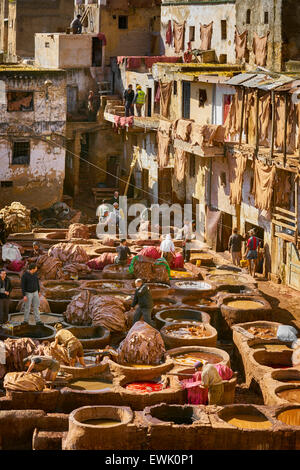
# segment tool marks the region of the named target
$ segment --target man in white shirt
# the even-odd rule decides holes
[[[221,404],[224,393],[224,387],[222,379],[214,365],[204,361],[202,362],[197,362],[194,367],[197,369],[203,367],[201,373],[201,384],[203,387],[208,389],[208,405],[217,405]]]
[[[167,234],[164,240],[161,242],[160,249],[162,257],[164,257],[170,266],[175,255],[175,247],[170,234]]]

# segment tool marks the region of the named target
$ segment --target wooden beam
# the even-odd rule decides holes
[[[242,105],[241,116],[240,129],[239,142],[239,146],[240,148],[242,143],[243,127],[244,116],[245,100],[245,87],[242,87]]]
[[[287,148],[287,131],[288,113],[288,95],[286,92],[285,96],[285,100],[284,117],[284,141],[283,152],[284,156],[283,159],[283,163],[284,167],[286,166]]]
[[[288,229],[294,232],[296,230],[295,227],[292,226],[279,221],[275,219],[272,219],[272,223],[276,224],[275,225],[283,227]]]
[[[272,112],[271,125],[271,140],[270,155],[270,159],[274,158],[273,157],[274,149],[275,129],[275,94],[274,89],[271,93]]]
[[[274,214],[273,212],[272,216],[277,220],[281,220],[286,221],[295,225],[296,224],[295,219],[294,217],[294,220],[290,219],[287,217],[283,215],[279,214]]]
[[[284,209],[280,207],[275,206],[274,208],[276,211],[280,211],[284,213],[293,217],[297,216],[296,215],[296,212],[292,212],[288,210]]]

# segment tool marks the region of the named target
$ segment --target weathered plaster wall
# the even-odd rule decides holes
[[[142,199],[146,198],[150,200],[151,203],[158,203],[158,177],[157,156],[156,133],[148,133],[144,134],[138,135],[137,144],[140,149],[139,151],[138,164],[137,166],[139,171],[141,172],[143,168],[149,170],[148,187],[148,192],[151,193],[146,195],[141,192]]]
[[[0,137],[0,181],[13,181],[13,187],[1,187],[0,192],[0,198],[1,206],[15,201],[19,201],[31,208],[35,207],[39,209],[50,207],[55,202],[60,200],[62,195],[64,177],[65,161],[65,151],[62,147],[52,145],[37,139],[30,139],[30,146],[31,148],[29,165],[11,165],[12,147],[12,143]]]
[[[205,209],[207,202],[206,198],[208,177],[208,162],[206,158],[195,157],[195,176],[193,177],[190,176],[190,172],[191,156],[189,155],[187,171],[186,172],[186,203],[192,204],[192,198],[198,199],[199,203],[198,213],[199,221],[199,229],[201,237],[204,238],[205,232]]]
[[[92,66],[92,35],[86,34],[77,35],[57,34],[35,34],[35,61],[37,65],[48,68],[60,68],[64,69],[77,68],[86,68]]]
[[[69,25],[73,18],[73,10],[74,8],[72,0],[17,0],[9,3],[8,48],[15,54],[24,57],[34,57],[34,33],[47,33],[64,32]]]
[[[202,125],[205,124],[211,124],[212,116],[213,94],[213,85],[209,84],[196,82],[191,82],[191,89],[190,112],[190,118],[195,120],[195,122]],[[199,106],[199,89],[205,90],[207,94],[207,100],[203,107]]]
[[[218,58],[220,54],[227,54],[227,63],[235,63],[234,37],[235,29],[235,1],[230,2],[226,1],[221,3],[215,4],[208,2],[202,5],[200,4],[195,5],[191,4],[183,5],[162,5],[161,12],[161,35],[164,42],[162,53],[169,56],[174,56],[175,54],[173,45],[169,46],[166,43],[166,32],[169,19],[181,23],[186,22],[185,39],[185,51],[187,50],[189,39],[189,27],[195,26],[195,41],[192,42],[192,49],[199,49],[201,44],[200,37],[200,24],[208,24],[214,20],[211,48],[215,50]],[[227,20],[227,39],[222,41],[221,37],[221,20]],[[181,53],[177,55],[183,55]]]
[[[249,67],[250,69],[254,67],[254,55],[252,51],[253,36],[255,31],[262,38],[269,30],[270,34],[268,40],[268,55],[266,67],[280,72],[282,66],[282,27],[281,16],[282,0],[236,0],[236,22],[239,33],[241,33],[247,29],[248,31],[248,47],[250,54]],[[251,11],[251,15],[250,24],[246,24],[247,9]],[[264,13],[268,11],[269,20],[269,24],[264,24]],[[296,5],[294,1],[292,5]]]
[[[105,34],[107,39],[106,54],[106,63],[109,64],[110,57],[125,55],[139,56],[140,55],[159,55],[160,7],[142,8],[131,9],[126,13],[119,11],[110,11],[105,8],[101,9],[101,31]],[[128,15],[128,29],[118,29],[118,15]]]
[[[13,181],[13,188],[1,187],[1,204],[8,203],[17,200],[31,207],[44,208],[61,199],[64,176],[65,158],[64,141],[66,118],[66,82],[64,72],[50,73],[33,72],[29,69],[21,73],[0,73],[0,80],[5,81],[6,91],[34,91],[34,110],[30,112],[7,112],[6,94],[1,96],[0,109],[0,137],[1,141],[0,154],[0,182]],[[30,141],[30,165],[12,165],[12,155],[13,141],[20,138]],[[52,84],[48,89],[48,101],[46,101],[46,91],[44,83],[46,79],[50,79]]]

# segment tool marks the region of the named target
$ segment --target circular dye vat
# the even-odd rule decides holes
[[[277,415],[277,419],[283,423],[287,425],[294,426],[300,426],[300,408],[292,408],[282,412]]]
[[[142,382],[144,381],[137,381],[128,384],[124,386],[124,388],[130,391],[132,391],[143,394],[144,393],[160,392],[163,388],[163,384],[152,381]]]
[[[54,339],[56,332],[54,328],[50,326],[43,325],[43,326],[32,325],[28,324],[29,325],[18,325],[13,328],[12,334],[6,336],[9,338],[13,338],[13,339],[26,337],[27,338],[37,339],[41,341],[50,341]]]
[[[210,316],[206,313],[199,310],[186,308],[171,308],[159,311],[155,314],[156,322],[160,328],[166,325],[169,325],[175,322],[191,322],[210,323]]]
[[[62,323],[63,321],[63,316],[57,314],[57,315],[49,313],[40,313],[40,318],[43,323],[46,323],[52,325],[59,322]],[[14,314],[10,314],[9,319],[10,322],[15,322],[20,323],[24,321],[24,314],[22,313],[16,313]],[[30,316],[29,323],[33,323],[35,324],[34,316],[31,314]]]
[[[127,367],[130,367],[140,369],[147,369],[155,367],[156,366],[151,365],[137,364],[123,364]]]
[[[226,304],[229,307],[241,310],[249,310],[258,309],[262,307],[262,303],[258,302],[259,301],[245,300],[233,300],[235,301],[231,301]]]
[[[210,270],[209,273],[211,275],[226,275],[231,274],[236,275],[237,273],[237,272],[232,270],[218,269],[212,269],[214,270]]]
[[[276,338],[277,331],[277,327],[259,327],[253,326],[249,328],[248,329],[247,331],[253,335],[258,338],[265,339],[271,339]]]
[[[113,385],[112,382],[106,381],[105,380],[98,377],[92,377],[94,378],[90,378],[78,380],[74,380],[69,384],[68,385],[69,388],[76,390],[95,391],[100,390],[111,389]]]
[[[257,430],[268,429],[272,427],[272,423],[265,417],[262,415],[242,414],[238,414],[234,416],[225,420],[227,423],[232,425],[241,429],[246,429]]]
[[[216,364],[222,362],[223,358],[222,357],[215,354],[203,352],[190,352],[192,353],[187,353],[175,355],[174,359],[177,364],[190,366],[194,366],[195,363],[199,361],[206,361],[212,364]]]
[[[109,427],[120,424],[121,421],[109,419],[88,419],[90,420],[83,421],[82,424],[94,426],[99,427]]]
[[[291,403],[295,403],[299,404],[300,402],[300,387],[299,389],[295,388],[296,389],[290,388],[292,389],[287,389],[280,391],[276,392],[276,395],[280,398],[285,400]]]
[[[244,278],[246,277],[235,274],[231,274],[225,273],[227,274],[213,274],[208,276],[209,281],[211,281],[221,285],[239,285],[247,283],[247,278]]]
[[[123,289],[127,287],[126,283],[122,282],[117,282],[99,281],[92,281],[84,283],[83,287],[85,288],[89,288],[108,290],[118,290]]]
[[[162,404],[162,405],[150,407],[150,412],[146,414],[148,414],[150,418],[155,418],[163,422],[171,422],[178,425],[192,425],[194,421],[200,419],[194,415],[195,411],[193,407],[189,406],[170,405]]]

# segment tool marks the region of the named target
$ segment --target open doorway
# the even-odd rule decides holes
[[[222,212],[218,223],[217,232],[217,242],[216,251],[219,252],[223,252],[229,249],[228,248],[229,239],[232,233],[232,215],[224,212]]]
[[[102,42],[99,38],[95,37],[93,37],[92,40],[92,66],[95,67],[101,67],[102,65]]]

